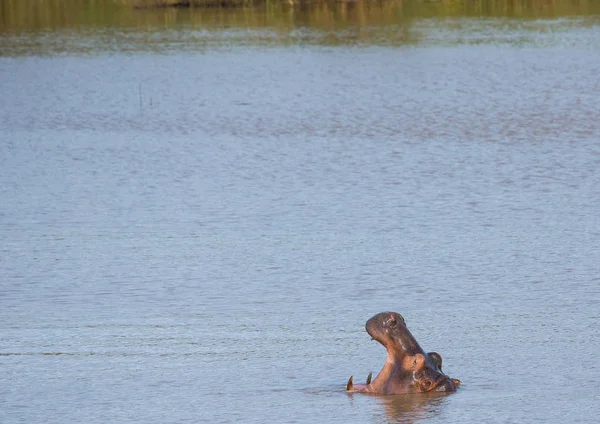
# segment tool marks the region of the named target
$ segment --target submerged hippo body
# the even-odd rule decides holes
[[[407,328],[404,319],[400,314],[393,312],[383,312],[369,319],[366,324],[366,330],[371,337],[383,345],[387,351],[386,363],[373,382],[370,374],[365,385],[354,385],[352,376],[349,380],[346,389],[350,391],[386,395],[431,392],[454,392],[460,384],[459,380],[450,378],[442,372],[442,356],[435,352],[425,353]]]

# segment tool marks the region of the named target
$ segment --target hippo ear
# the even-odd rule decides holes
[[[429,352],[428,354],[431,360],[436,364],[440,371],[442,370],[442,358],[440,354],[436,352]]]

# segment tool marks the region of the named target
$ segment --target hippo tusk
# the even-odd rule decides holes
[[[353,389],[353,376],[351,376],[348,381],[346,386],[346,390],[348,391],[352,391]]]
[[[369,385],[371,382],[372,376],[372,372],[370,373],[369,374],[366,381],[366,385]]]

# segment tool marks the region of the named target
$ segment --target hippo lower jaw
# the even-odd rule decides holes
[[[372,371],[368,376],[366,382],[366,384],[361,384],[355,385],[353,381],[353,376],[350,377],[347,383],[346,387],[346,391],[355,392],[353,391],[361,392],[366,391],[367,387],[371,384],[372,376]]]
[[[460,385],[460,380],[447,377],[438,380],[434,382],[430,380],[425,379],[417,381],[416,386],[418,393],[437,392],[455,392]],[[354,384],[352,375],[349,379],[346,386],[346,391],[353,392],[372,392],[368,389],[372,379],[372,372],[367,376],[366,384]]]

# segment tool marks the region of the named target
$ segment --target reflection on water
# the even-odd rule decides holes
[[[413,423],[421,420],[432,419],[440,414],[451,393],[439,393],[434,392],[427,393],[391,396],[380,396],[355,393],[346,393],[352,403],[364,397],[370,400],[375,400],[377,404],[375,411],[380,412],[385,415],[384,420],[399,423]],[[378,417],[374,417],[376,421],[383,421]],[[361,407],[357,404],[356,407]]]
[[[351,44],[370,44],[385,45],[468,43],[547,43],[549,38],[562,37],[567,29],[596,25],[600,11],[600,2],[577,1],[507,2],[493,0],[477,2],[460,1],[408,2],[396,0],[375,3],[365,2],[333,2],[290,5],[285,2],[268,3],[252,7],[224,8],[188,8],[134,9],[128,1],[118,2],[103,0],[82,3],[76,1],[48,2],[6,0],[0,2],[0,55],[47,54],[66,52],[117,51],[145,50],[150,51],[169,51],[182,48],[195,49],[234,45],[311,44],[324,45]],[[518,36],[507,35],[515,31],[522,33]]]
[[[445,393],[423,393],[425,394],[398,396],[392,396],[380,397],[379,402],[386,413],[393,422],[404,423],[412,423],[421,420],[431,418],[439,414],[447,398],[451,394]]]

